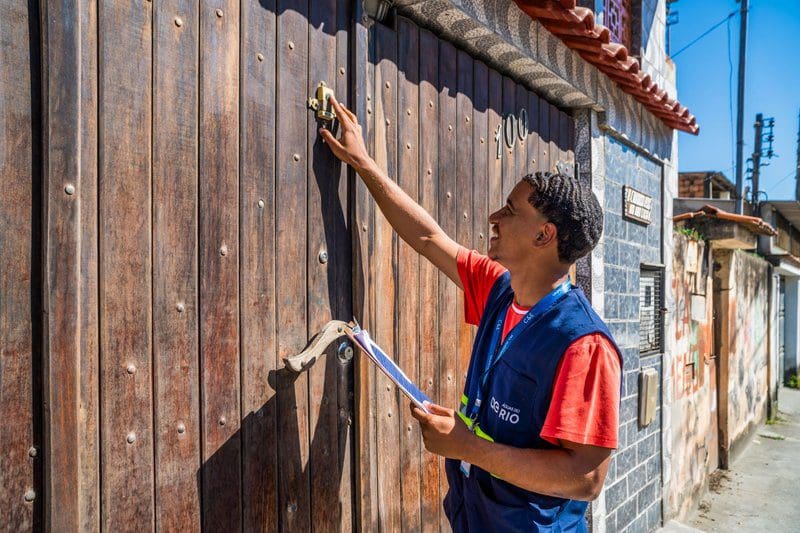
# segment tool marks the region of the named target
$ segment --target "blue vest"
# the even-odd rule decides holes
[[[486,439],[520,448],[552,449],[556,447],[539,436],[548,411],[557,366],[567,347],[574,341],[586,335],[600,333],[609,339],[619,355],[620,351],[607,328],[579,288],[572,288],[525,328],[521,322],[517,327],[523,328],[498,362],[492,365],[483,386],[482,405],[477,418],[476,434]],[[460,460],[446,459],[449,490],[444,502],[445,512],[455,532],[478,531],[586,531],[585,513],[588,503],[539,494],[508,483],[473,465],[466,476],[460,468]],[[480,384],[492,346],[492,332],[499,318],[505,314],[513,299],[509,275],[506,271],[495,283],[489,295],[475,339],[459,415],[469,427],[473,424],[469,418],[475,398],[468,397],[476,381]]]

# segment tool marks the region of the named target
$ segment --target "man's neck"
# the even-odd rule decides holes
[[[511,278],[510,282],[514,295],[514,300],[517,305],[526,308],[532,307],[537,303],[545,296],[567,279],[569,271],[569,267],[559,265],[551,268],[543,267],[531,268],[520,271],[512,271],[509,269]]]

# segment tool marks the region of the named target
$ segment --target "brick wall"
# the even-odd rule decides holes
[[[622,399],[620,413],[619,448],[612,458],[606,483],[605,501],[606,531],[651,531],[661,524],[661,409],[660,390],[656,418],[648,427],[640,429],[638,425],[638,375],[641,368],[654,367],[658,372],[661,385],[662,354],[639,356],[639,278],[641,263],[662,264],[662,168],[660,164],[608,136],[605,148],[605,185],[604,196],[605,218],[604,241],[604,317],[624,355]],[[652,224],[646,226],[623,219],[623,185],[629,185],[653,198]]]
[[[705,173],[701,174],[681,174],[679,181],[679,197],[684,198],[703,198],[706,196]]]

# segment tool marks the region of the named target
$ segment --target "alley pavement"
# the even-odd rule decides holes
[[[708,492],[693,515],[682,524],[670,521],[661,531],[668,533],[699,531],[716,532],[743,531],[800,532],[800,447],[800,391],[783,387],[779,392],[779,417],[769,423],[762,423],[749,445],[733,463],[730,470],[719,470],[713,475]]]

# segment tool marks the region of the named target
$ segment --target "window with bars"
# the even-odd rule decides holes
[[[604,0],[603,11],[603,24],[610,30],[610,41],[625,45],[631,52],[632,36],[632,4],[631,0]]]
[[[663,269],[642,266],[640,273],[640,301],[639,305],[640,313],[640,352],[644,354],[662,351],[663,327],[663,292],[662,287]]]

